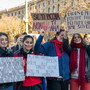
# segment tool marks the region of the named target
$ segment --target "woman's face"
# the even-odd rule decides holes
[[[62,41],[65,35],[65,32],[64,31],[62,32],[57,36],[55,37],[60,41]]]
[[[8,38],[6,36],[2,35],[1,37],[0,35],[0,47],[2,48],[6,48],[8,45]]]
[[[79,35],[77,33],[74,37],[74,43],[81,43],[81,39]]]
[[[29,52],[31,48],[32,48],[34,43],[33,42],[32,38],[28,38],[22,43],[24,50],[25,50]]]

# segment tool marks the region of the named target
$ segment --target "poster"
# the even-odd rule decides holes
[[[46,77],[58,77],[59,75],[59,68],[58,61],[58,57],[52,57],[44,56],[32,55],[28,55],[27,66],[27,71],[26,75],[29,76],[33,76]]]
[[[69,31],[69,33],[90,33],[90,11],[88,10],[82,10],[80,11],[75,11],[67,13],[66,19],[67,25],[67,27]]]
[[[0,57],[0,83],[5,83],[12,82],[23,81],[25,79],[23,66],[22,63],[22,58],[20,57]]]
[[[60,15],[57,13],[49,13],[51,14],[47,13],[33,13],[31,14],[33,21],[33,25],[32,30],[39,30],[44,29],[45,31],[49,30],[47,31],[59,31],[60,29]]]

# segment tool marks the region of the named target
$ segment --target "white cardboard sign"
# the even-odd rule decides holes
[[[50,57],[46,56],[32,55],[28,55],[27,66],[27,71],[26,75],[29,76],[36,76],[43,77],[41,76],[48,77],[58,77],[59,75],[59,68],[58,61],[58,57]]]

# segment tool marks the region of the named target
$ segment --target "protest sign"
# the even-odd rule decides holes
[[[50,31],[59,31],[60,29],[60,15],[57,13],[49,13],[51,14],[47,13],[40,13],[42,14],[38,13],[33,13],[31,14],[33,21],[33,25],[32,30],[41,30],[42,29]]]
[[[0,83],[5,83],[12,82],[23,81],[25,79],[23,66],[22,63],[22,58],[20,57],[0,57]]]
[[[35,76],[44,77],[42,76],[49,77],[58,77],[59,75],[59,68],[58,61],[58,57],[52,57],[44,56],[32,55],[28,55],[27,66],[27,71],[26,75],[29,76]]]
[[[90,11],[88,10],[82,10],[80,11],[75,11],[67,13],[66,19],[67,25],[67,27],[69,31],[69,33],[90,33]]]

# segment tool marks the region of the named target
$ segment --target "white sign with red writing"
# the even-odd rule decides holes
[[[80,11],[76,11],[67,13],[67,15],[66,19],[67,25],[69,32],[70,33],[90,33],[90,11],[86,10],[82,10]]]
[[[31,16],[32,14],[33,21],[33,25],[32,30],[41,30],[42,29],[50,31],[59,31],[60,29],[60,15],[57,13],[52,13],[48,14],[44,13],[46,14],[42,13],[43,14],[37,13],[32,13]]]

